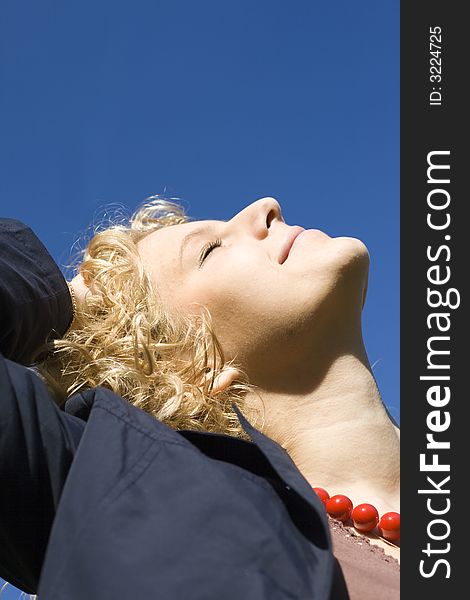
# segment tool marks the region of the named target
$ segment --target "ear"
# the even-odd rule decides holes
[[[240,372],[238,369],[231,367],[226,367],[220,374],[215,377],[213,385],[211,389],[211,395],[219,393],[226,390],[236,379],[240,378]],[[207,376],[210,380],[211,377],[210,372]]]

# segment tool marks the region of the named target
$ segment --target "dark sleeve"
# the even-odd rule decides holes
[[[63,336],[72,320],[72,304],[67,284],[60,270],[44,246],[29,227],[19,221],[11,219],[0,219],[0,351],[5,357],[25,365],[31,364],[35,351],[48,339]]]
[[[0,353],[0,576],[17,587],[29,593],[35,593],[37,586],[51,527],[68,472],[85,426],[85,422],[60,410],[50,397],[47,387],[33,370],[16,364],[6,359]]]
[[[28,364],[36,349],[50,336],[64,334],[71,320],[71,301],[66,283],[59,269],[43,245],[28,227],[16,220],[0,219],[0,575],[12,584],[30,594],[36,591],[52,524],[66,478],[85,425],[84,421],[59,409],[52,399],[45,384],[33,370],[11,361]]]

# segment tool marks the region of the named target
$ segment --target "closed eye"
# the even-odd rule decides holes
[[[199,259],[199,266],[201,267],[204,262],[211,252],[216,248],[222,246],[222,241],[221,239],[217,239],[215,240],[210,242],[204,246],[200,254]]]

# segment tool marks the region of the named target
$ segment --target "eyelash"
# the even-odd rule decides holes
[[[205,260],[214,249],[218,247],[222,246],[222,240],[218,238],[218,239],[215,240],[210,242],[204,246],[201,252],[199,260],[199,267],[200,265],[201,267]]]

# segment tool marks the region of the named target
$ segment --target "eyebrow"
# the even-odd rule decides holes
[[[184,256],[186,250],[188,245],[194,238],[198,237],[207,232],[211,231],[213,227],[210,223],[197,228],[187,234],[183,239],[180,246],[179,259],[180,265],[182,268],[182,263]]]

